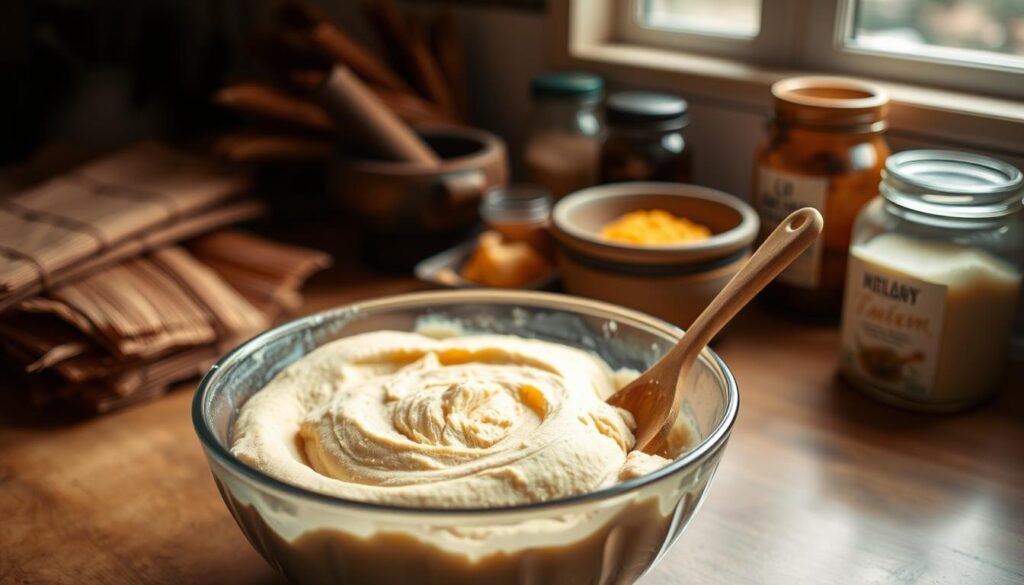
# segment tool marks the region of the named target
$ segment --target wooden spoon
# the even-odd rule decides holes
[[[742,268],[727,284],[697,318],[676,345],[655,364],[638,378],[609,398],[607,403],[628,411],[634,416],[637,427],[635,448],[651,454],[661,453],[666,445],[667,435],[678,415],[685,389],[683,387],[689,370],[705,346],[749,301],[811,245],[822,231],[823,221],[821,214],[813,208],[804,208],[796,211],[782,221]]]

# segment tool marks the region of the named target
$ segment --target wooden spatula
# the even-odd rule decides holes
[[[676,345],[653,366],[634,381],[610,397],[607,402],[612,405],[627,410],[634,416],[637,425],[635,448],[648,453],[660,453],[665,447],[667,434],[678,415],[685,392],[684,384],[689,370],[700,353],[713,337],[759,292],[812,244],[821,232],[823,225],[822,215],[813,208],[804,208],[794,212],[779,225],[738,272],[697,318]]]

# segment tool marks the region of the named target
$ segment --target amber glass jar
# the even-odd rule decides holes
[[[825,225],[822,236],[766,290],[765,295],[772,301],[797,314],[835,320],[839,318],[853,223],[860,209],[877,195],[882,168],[890,150],[883,135],[887,126],[888,96],[879,86],[857,80],[832,77],[796,77],[779,81],[772,86],[776,114],[769,127],[767,139],[757,152],[755,161],[753,200],[761,219],[762,239],[774,229],[782,219],[797,208],[808,206],[818,209],[824,215]]]
[[[688,124],[688,104],[684,99],[670,94],[647,92],[620,92],[609,96],[605,106],[605,118],[608,129],[600,154],[600,183],[630,181],[660,181],[686,183],[691,182],[692,152],[684,139],[683,130]]]

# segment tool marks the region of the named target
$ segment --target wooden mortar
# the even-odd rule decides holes
[[[405,268],[463,238],[478,221],[478,206],[483,193],[490,188],[506,184],[508,179],[507,149],[500,138],[483,130],[460,127],[438,127],[418,130],[418,134],[440,158],[438,165],[431,166],[416,162],[400,162],[364,159],[338,155],[330,166],[328,174],[328,196],[363,229],[368,237],[364,249],[369,259],[377,264]]]

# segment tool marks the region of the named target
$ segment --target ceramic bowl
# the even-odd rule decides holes
[[[692,185],[656,182],[629,182],[603,185],[578,191],[558,202],[552,213],[552,231],[558,243],[557,257],[565,289],[571,293],[623,305],[649,313],[686,328],[749,258],[759,227],[758,216],[752,207],[737,197],[716,190]],[[710,227],[713,235],[704,240],[672,245],[638,245],[607,240],[598,235],[601,228],[626,213],[642,209],[661,209]]]

